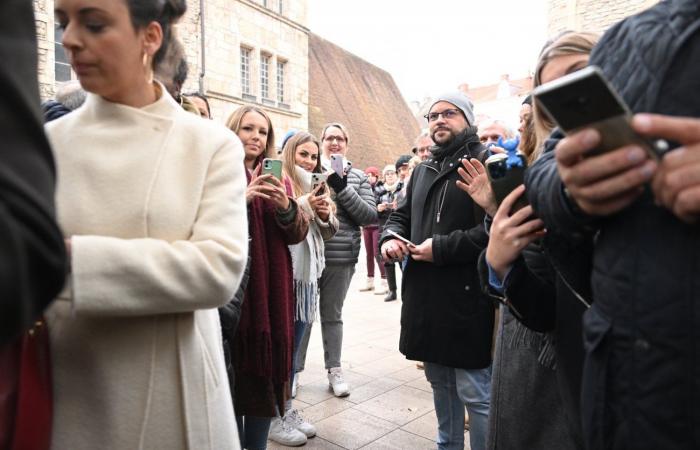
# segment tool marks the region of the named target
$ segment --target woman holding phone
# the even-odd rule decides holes
[[[308,324],[312,323],[317,316],[319,295],[318,283],[325,265],[324,248],[324,241],[334,236],[338,229],[339,223],[333,212],[334,208],[325,182],[314,183],[322,174],[319,151],[319,143],[314,136],[306,132],[296,132],[285,144],[282,155],[284,175],[290,180],[295,198],[299,206],[310,219],[309,233],[302,242],[289,246],[292,257],[294,285],[294,291],[296,302],[294,318],[294,344],[293,361],[295,365],[301,342]],[[289,446],[301,445],[316,434],[315,427],[304,420],[298,410],[292,408],[291,400],[288,400],[282,416],[273,419],[269,438],[278,443]],[[292,397],[296,394],[295,389],[296,369],[290,372],[290,381],[292,385]]]
[[[489,419],[489,448],[572,449],[583,448],[580,419],[579,400],[583,357],[581,323],[584,306],[566,286],[541,248],[540,241],[544,234],[543,222],[535,217],[531,205],[516,211],[513,207],[526,190],[522,185],[509,194],[498,207],[495,203],[484,168],[478,161],[465,162],[460,172],[465,182],[457,184],[487,211],[495,211],[490,230],[489,244],[479,260],[483,288],[508,307],[502,308],[494,361],[492,388],[492,413]],[[596,35],[568,32],[547,45],[540,56],[535,75],[535,87],[587,66],[589,55],[597,40]],[[534,106],[534,120],[537,142],[532,153],[527,155],[530,164],[542,154],[545,140],[553,127]],[[529,142],[533,136],[525,134],[523,142]],[[524,133],[532,132],[534,127],[524,127]]]
[[[294,334],[294,298],[291,257],[288,246],[304,241],[309,227],[309,220],[293,198],[290,179],[279,180],[271,174],[261,175],[264,160],[275,158],[274,133],[270,118],[262,109],[252,106],[244,106],[235,111],[228,120],[227,126],[238,135],[244,146],[244,162],[248,184],[246,192],[250,240],[250,277],[245,292],[240,321],[233,345],[232,358],[235,375],[235,406],[241,446],[247,449],[265,449],[271,421],[280,411],[284,411],[290,388],[289,375],[292,369]]]

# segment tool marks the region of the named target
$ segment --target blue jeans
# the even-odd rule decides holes
[[[302,340],[303,339],[309,324],[302,321],[297,320],[294,324],[294,333],[295,331],[293,353],[292,368],[290,376],[290,389],[294,382],[294,377],[296,373],[297,364],[297,360],[299,356]],[[285,415],[292,407],[292,399],[290,398],[285,405]]]
[[[236,416],[236,420],[238,428],[241,448],[249,450],[265,450],[267,447],[267,441],[272,418],[266,417]]]
[[[486,446],[490,400],[491,368],[468,370],[448,367],[433,363],[425,362],[424,365],[426,378],[431,384],[438,423],[437,447],[441,450],[462,450],[464,446],[464,432],[465,404],[469,413],[470,421],[470,444],[472,450],[485,450]]]

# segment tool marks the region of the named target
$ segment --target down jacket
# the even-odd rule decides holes
[[[594,304],[584,315],[584,345],[586,352],[583,379],[582,410],[584,433],[589,449],[700,449],[700,375],[700,278],[697,273],[700,266],[700,225],[686,225],[664,208],[656,206],[648,189],[634,204],[614,215],[596,220],[576,213],[566,201],[551,150],[527,172],[526,183],[531,203],[550,231],[563,239],[574,236],[587,227],[597,231],[592,257],[591,287]],[[700,117],[700,19],[700,3],[696,0],[677,0],[664,2],[611,28],[591,55],[591,63],[600,67],[634,112],[649,112],[678,116]]]
[[[340,265],[353,265],[357,263],[361,241],[361,226],[376,224],[378,219],[375,198],[372,188],[365,174],[358,169],[351,169],[347,175],[347,187],[340,192],[331,194],[337,206],[336,214],[341,226],[335,236],[325,242],[325,257],[327,266]]]

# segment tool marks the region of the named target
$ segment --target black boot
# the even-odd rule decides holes
[[[397,288],[395,268],[395,263],[385,264],[385,270],[389,289],[389,293],[387,295],[384,299],[385,303],[386,302],[397,300]]]

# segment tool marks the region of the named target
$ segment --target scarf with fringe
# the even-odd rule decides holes
[[[315,213],[309,205],[308,198],[311,187],[311,173],[297,166],[296,171],[302,190],[305,194],[297,199],[300,207],[306,212],[308,216],[314,218],[311,223],[305,240],[297,244],[289,246],[293,267],[294,289],[296,303],[295,308],[295,321],[310,323],[316,320],[318,311],[319,295],[318,281],[325,266],[324,243]]]

